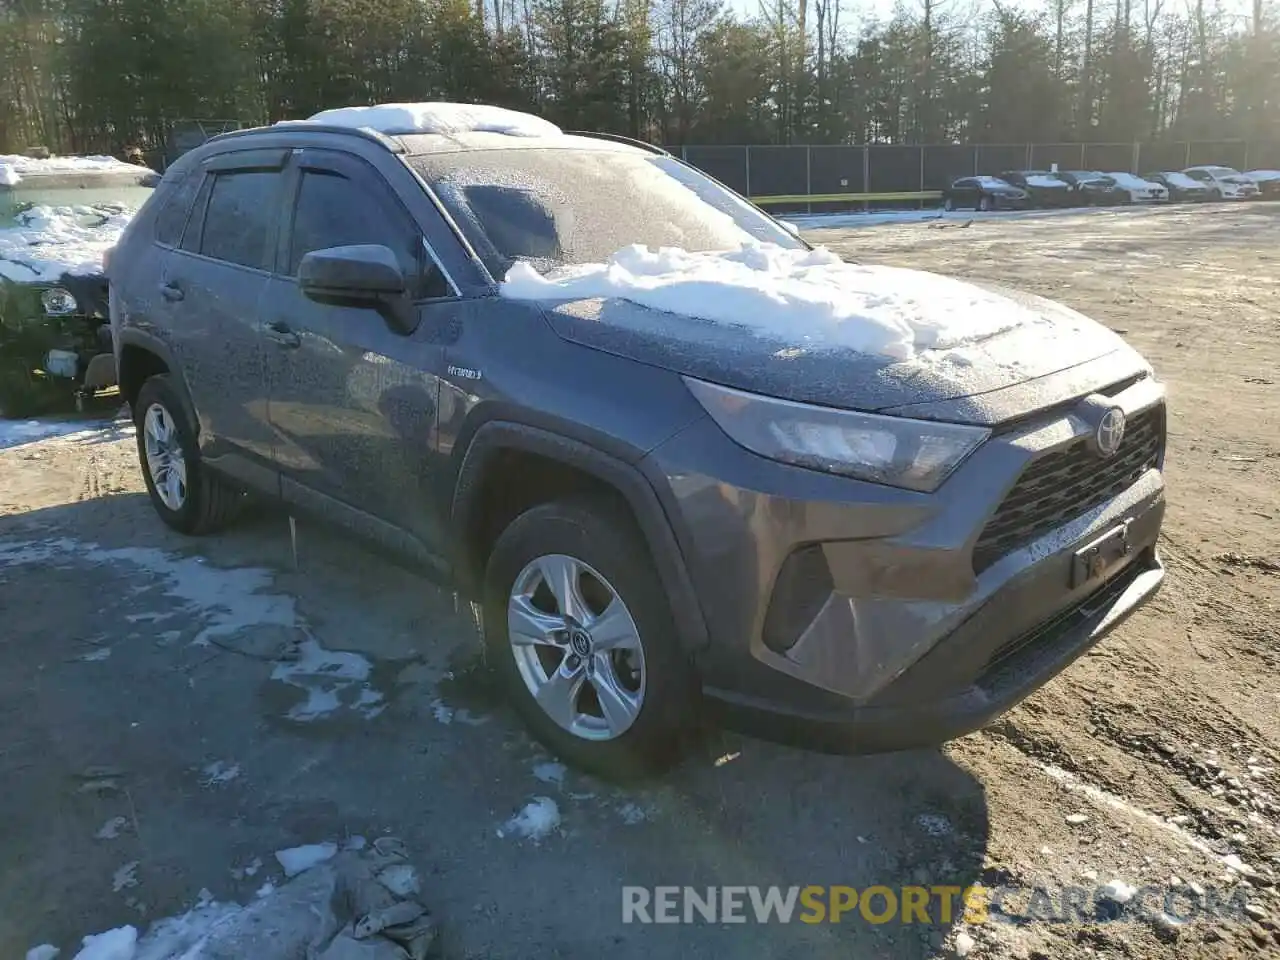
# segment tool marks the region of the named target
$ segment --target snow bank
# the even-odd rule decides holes
[[[526,263],[514,264],[501,286],[501,295],[518,300],[625,299],[654,309],[745,328],[753,333],[814,349],[847,349],[906,361],[924,349],[949,349],[999,334],[1028,321],[1035,315],[1009,300],[960,281],[920,271],[880,266],[846,264],[828,250],[788,250],[772,245],[746,245],[736,251],[704,253],[630,246],[614,254],[607,263],[575,265],[543,276]]]
[[[141,168],[109,156],[69,156],[42,158],[33,158],[16,155],[0,155],[0,184],[11,186],[16,185],[25,176],[43,174],[77,172],[100,172],[123,171],[138,173]]]
[[[0,275],[19,282],[54,279],[63,274],[90,275],[101,271],[103,255],[116,243],[136,211],[124,203],[97,207],[59,207],[37,206],[16,215],[17,227],[0,228]]]
[[[371,129],[390,135],[418,133],[447,135],[474,132],[484,132],[527,137],[560,136],[563,130],[550,122],[530,114],[494,106],[436,102],[421,103],[399,103],[329,109],[315,114],[305,122]]]

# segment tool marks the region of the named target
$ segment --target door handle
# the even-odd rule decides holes
[[[264,331],[265,338],[275,343],[283,349],[293,349],[301,346],[301,340],[299,335],[282,322],[276,321],[265,326]]]
[[[180,286],[172,282],[167,282],[160,285],[160,291],[163,298],[170,302],[177,302],[184,299],[184,293]]]

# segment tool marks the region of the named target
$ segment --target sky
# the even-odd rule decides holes
[[[852,27],[871,18],[886,20],[892,16],[895,6],[901,4],[910,10],[918,11],[921,7],[919,0],[843,0],[841,18]],[[1252,0],[1221,0],[1222,9],[1229,15],[1241,18],[1241,24],[1252,15]],[[727,0],[728,7],[741,15],[754,16],[760,11],[760,0]],[[1027,9],[1048,8],[1047,0],[1005,0],[1005,6]],[[989,5],[980,0],[941,0],[937,8],[967,9],[976,1],[980,7]],[[1184,5],[1176,0],[1165,0],[1165,10],[1181,10]],[[1276,5],[1274,0],[1266,0],[1268,6],[1274,11]],[[1207,0],[1206,6],[1211,6],[1214,0]],[[1141,0],[1134,7],[1141,10]],[[1083,11],[1083,1],[1076,5]],[[1100,6],[1106,10],[1107,5],[1104,1]]]

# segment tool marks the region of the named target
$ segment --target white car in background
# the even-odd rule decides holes
[[[1116,187],[1127,193],[1129,202],[1136,203],[1162,202],[1169,200],[1169,190],[1164,186],[1158,183],[1146,180],[1134,174],[1126,172],[1109,172],[1104,175],[1114,181]]]
[[[1208,186],[1214,199],[1251,199],[1259,196],[1260,191],[1257,183],[1233,168],[1217,165],[1188,167],[1182,173]]]

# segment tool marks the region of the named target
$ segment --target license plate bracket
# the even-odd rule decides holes
[[[1075,552],[1073,556],[1071,574],[1071,588],[1076,588],[1092,581],[1101,580],[1132,552],[1132,546],[1129,535],[1132,519],[1127,520],[1111,529]]]

